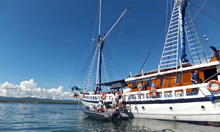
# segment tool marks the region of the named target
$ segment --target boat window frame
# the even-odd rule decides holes
[[[200,90],[199,86],[198,88],[187,88],[186,91],[190,89],[192,89],[192,93],[190,93],[190,96],[187,91],[186,94],[187,97],[195,96],[199,95],[200,91]],[[193,94],[193,90],[194,90],[197,89],[197,93]]]
[[[161,82],[161,86],[164,87],[166,79],[166,75],[164,75],[163,77],[162,75]]]
[[[184,89],[180,89],[180,90],[174,90],[175,96],[173,97],[181,98],[179,97],[184,97],[185,93],[184,95]],[[177,96],[177,91],[180,91],[181,90],[182,93],[180,93],[180,96]],[[178,94],[179,94],[179,93],[178,92]]]

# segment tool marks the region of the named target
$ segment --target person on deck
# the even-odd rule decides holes
[[[97,109],[99,112],[102,112],[103,104],[103,100],[101,98],[98,104]]]
[[[112,102],[113,108],[116,108],[117,100],[117,94],[115,92],[113,93]]]
[[[156,88],[156,84],[155,86],[156,81],[153,81],[151,87],[152,88]]]
[[[191,84],[197,84],[198,82],[198,71],[197,70],[195,71],[194,72],[191,77]]]
[[[123,95],[121,94],[119,94],[119,104],[118,102],[119,109],[121,109],[123,104]]]

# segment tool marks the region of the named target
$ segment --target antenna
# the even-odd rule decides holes
[[[208,59],[210,58],[210,54],[209,43],[209,37],[208,39],[207,35],[204,35],[204,39],[205,39],[208,52],[208,56],[209,54]]]

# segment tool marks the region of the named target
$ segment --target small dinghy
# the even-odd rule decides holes
[[[129,117],[129,115],[125,112],[120,111],[117,109],[108,109],[108,110],[103,112],[99,112],[96,108],[92,107],[91,108],[85,107],[87,108],[83,109],[84,113],[89,117],[91,117],[99,119],[110,119],[112,116],[112,120],[117,120],[118,118],[121,119],[119,118],[124,119],[128,119]]]
[[[83,110],[84,112],[87,116],[99,119],[109,119],[110,118],[110,114],[106,112],[99,112],[96,110],[92,110],[88,108],[86,108]]]
[[[128,114],[117,109],[114,109],[112,112],[112,120],[116,121],[118,118],[124,119],[128,119],[129,117],[129,115]]]
[[[128,119],[129,117],[129,115],[123,112],[121,112],[119,113],[121,118],[124,119]]]

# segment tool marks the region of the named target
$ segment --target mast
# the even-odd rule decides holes
[[[99,50],[98,55],[97,69],[96,80],[96,91],[101,91],[101,70],[102,56],[101,57],[103,46],[103,41],[100,39],[102,39],[101,32],[101,17],[102,9],[101,11],[102,7],[101,9],[102,5],[102,0],[100,0],[99,11],[99,23],[98,36],[98,40],[97,42]]]
[[[186,8],[188,4],[188,0],[178,0],[178,3],[180,7],[179,8],[179,13],[180,11],[179,16],[180,32],[180,39],[181,47],[182,51],[181,62],[184,63],[188,62],[188,59],[186,59],[187,53],[186,55],[186,50],[185,35],[185,16]]]
[[[100,91],[102,90],[101,87],[101,70],[102,66],[101,68],[102,62],[102,52],[105,42],[106,41],[104,41],[109,34],[117,24],[124,15],[128,10],[128,8],[125,9],[125,10],[113,25],[104,37],[102,39],[101,30],[101,21],[102,17],[101,19],[102,9],[101,11],[102,7],[101,9],[102,5],[102,0],[100,0],[99,7],[100,5],[99,10],[99,25],[98,34],[98,38],[97,40],[93,39],[93,41],[97,42],[98,48],[98,59],[97,66],[96,81],[96,91]]]
[[[186,51],[186,38],[187,40],[188,46],[191,58],[192,65],[201,64],[205,62],[207,63],[207,59],[197,33],[187,6],[189,2],[189,0],[175,0],[172,13],[170,22],[166,37],[165,43],[159,66],[158,67],[158,72],[160,72],[160,69],[177,67],[176,68],[176,72],[178,68],[178,61],[180,64],[180,67],[183,63],[187,63],[190,61],[185,57],[187,56]],[[181,52],[180,62],[179,62],[178,58],[179,52],[179,44],[180,42],[181,50],[182,54]]]
[[[97,91],[101,91],[101,70],[102,58],[102,54],[101,56],[103,47],[104,44],[104,41],[101,40],[101,36],[100,34],[97,42],[99,48],[98,57],[97,67],[96,82],[96,89]]]

